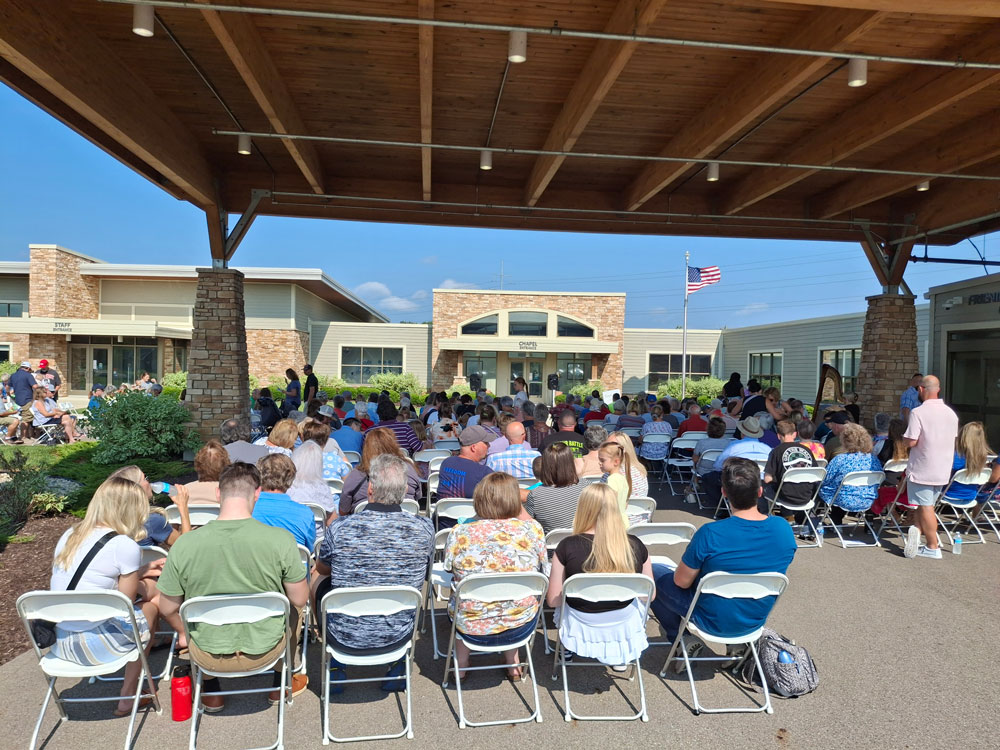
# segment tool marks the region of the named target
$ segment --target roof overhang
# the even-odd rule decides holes
[[[0,261],[0,275],[25,276],[30,274],[30,262],[4,261]]]
[[[620,347],[617,342],[580,338],[567,338],[551,339],[484,336],[464,336],[456,338],[441,339],[438,343],[439,350],[464,350],[513,352],[572,353],[580,352],[597,353],[617,353]]]
[[[146,337],[160,337],[178,339],[192,339],[192,328],[174,325],[165,326],[153,321],[125,321],[117,320],[23,317],[5,319],[3,325],[5,331],[9,333],[35,334],[119,336]]]

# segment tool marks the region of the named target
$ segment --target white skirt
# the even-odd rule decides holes
[[[632,601],[626,608],[600,613],[588,613],[566,606],[566,621],[560,622],[561,609],[556,611],[555,617],[559,632],[559,637],[565,648],[583,657],[592,658],[611,666],[627,664],[637,659],[648,646],[643,618],[644,608],[637,599]]]

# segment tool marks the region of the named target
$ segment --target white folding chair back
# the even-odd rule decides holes
[[[212,521],[217,519],[221,508],[218,504],[206,503],[202,504],[188,504],[188,513],[192,527],[198,527],[203,526]],[[168,522],[174,525],[181,525],[181,517],[180,512],[176,505],[171,505],[164,509]]]
[[[656,502],[653,498],[646,496],[636,496],[627,498],[626,509],[626,515],[629,520],[629,528],[632,529],[644,523],[651,521],[653,514],[657,507]]]
[[[404,736],[413,740],[412,715],[412,694],[411,683],[413,648],[416,631],[416,613],[421,606],[422,592],[415,588],[407,586],[372,586],[333,589],[324,596],[320,604],[320,621],[324,623],[322,640],[324,657],[322,670],[323,744],[327,744],[331,740],[338,742],[392,739]],[[394,734],[347,737],[336,737],[330,731],[330,662],[331,658],[344,665],[361,666],[374,666],[394,663],[405,658],[405,686],[406,704],[403,730]],[[353,617],[388,617],[409,611],[414,611],[414,627],[410,639],[402,646],[388,653],[366,654],[344,652],[327,643],[327,630],[325,626],[329,614]],[[383,681],[383,677],[342,679],[337,685],[378,682]]]
[[[463,518],[470,518],[476,515],[473,498],[446,498],[438,501],[434,506],[433,513],[435,524],[439,523],[439,518],[446,518],[458,521]]]
[[[62,720],[69,719],[62,704],[69,703],[102,702],[119,701],[123,696],[118,695],[80,698],[65,698],[55,689],[57,678],[77,679],[111,675],[137,659],[141,662],[141,669],[135,693],[131,697],[132,707],[124,748],[128,750],[132,744],[135,719],[145,682],[157,713],[162,713],[146,657],[141,647],[136,647],[109,663],[92,666],[84,666],[58,657],[51,648],[44,656],[32,634],[30,620],[46,620],[55,624],[64,621],[82,621],[97,623],[116,617],[123,617],[131,624],[134,643],[141,643],[132,602],[122,592],[107,590],[97,591],[76,590],[72,591],[34,591],[23,594],[16,600],[16,609],[35,652],[39,667],[48,679],[48,688],[34,728],[29,748],[34,750],[49,701],[54,700]]]
[[[756,645],[761,635],[766,619],[753,631],[741,636],[732,637],[715,634],[696,625],[691,619],[703,595],[712,595],[728,599],[747,599],[758,600],[769,597],[775,597],[774,605],[787,587],[788,580],[785,575],[773,571],[754,574],[736,574],[719,571],[707,574],[700,580],[691,604],[682,621],[676,638],[660,673],[661,678],[666,676],[668,666],[676,659],[683,660],[692,692],[695,713],[758,712],[773,713],[766,676],[763,671]],[[685,632],[690,632],[704,641],[728,645],[746,644],[755,661],[764,697],[764,703],[748,707],[708,708],[700,704],[692,668],[692,662],[731,662],[732,658],[728,656],[693,657],[688,654]],[[744,694],[751,698],[749,691],[743,690]],[[674,657],[679,649],[682,656]]]
[[[305,673],[307,670],[307,659],[309,635],[309,627],[311,619],[311,603],[308,599],[303,608],[302,616],[299,625],[301,629],[301,645],[300,662],[299,667],[295,671],[299,673]],[[307,576],[309,575],[315,556],[314,552],[303,545],[299,544],[297,546],[299,551],[300,559],[305,568]]]
[[[475,653],[496,653],[524,647],[525,660],[516,664],[491,664],[479,666],[469,666],[466,671],[478,671],[490,669],[523,668],[527,666],[531,679],[534,699],[532,713],[525,718],[475,722],[469,721],[465,716],[460,676],[455,655],[456,641],[462,637],[457,631],[457,618],[453,621],[445,665],[443,687],[447,689],[449,672],[454,670],[460,729],[469,726],[485,726],[542,721],[538,692],[531,652],[535,633],[534,629],[520,641],[499,646],[482,646],[463,641],[468,649]],[[511,572],[507,573],[481,574],[470,575],[459,581],[455,589],[456,607],[461,608],[463,601],[476,601],[484,603],[524,599],[530,597],[543,598],[548,586],[548,578],[540,572]]]
[[[699,457],[699,463],[704,462],[713,464],[723,452],[723,449],[707,449]]]
[[[623,428],[618,431],[622,434],[631,437],[637,437],[641,436],[641,428]]]
[[[353,466],[356,466],[361,460],[361,454],[356,451],[343,451],[343,455],[345,460]]]
[[[963,518],[968,524],[970,533],[974,532],[978,538],[965,543],[985,543],[985,538],[975,520],[969,511],[977,506],[980,494],[992,475],[992,463],[987,463],[985,467],[977,473],[967,469],[961,469],[954,474],[949,483],[940,494],[937,499],[935,510],[935,514],[950,543],[954,546],[956,539],[960,534],[958,527]],[[949,495],[955,484],[967,485],[976,487],[975,493],[971,499],[965,500],[954,498]],[[945,508],[950,508],[955,514],[955,519],[950,527],[940,512]]]
[[[451,450],[434,449],[426,449],[418,451],[412,457],[415,462],[431,462],[433,459],[438,458],[444,459],[452,456]]]
[[[440,481],[440,474],[437,472],[431,472],[428,477],[427,482],[427,486],[428,508],[430,509],[432,505],[432,498],[437,495]]]
[[[409,498],[405,498],[400,504],[401,509],[405,512],[416,514],[420,513],[420,507],[418,502]],[[354,507],[353,512],[355,515],[365,509],[369,505],[369,501],[363,501]]]
[[[785,470],[774,497],[771,501],[769,511],[773,513],[775,506],[794,512],[801,512],[805,514],[806,524],[797,526],[801,529],[809,528],[815,542],[803,544],[797,542],[797,548],[817,548],[822,546],[822,538],[819,534],[809,511],[813,510],[820,487],[826,475],[826,468],[818,466],[813,467],[795,467]],[[807,502],[803,503],[792,503],[784,497],[784,489],[787,484],[815,484],[815,488]]]
[[[431,624],[433,652],[434,660],[445,657],[445,652],[440,649],[436,625],[436,602],[447,602],[449,596],[453,578],[452,573],[444,568],[444,559],[447,542],[452,529],[437,530],[434,540],[435,551],[434,559],[428,569],[428,582],[425,588],[425,612],[421,632],[425,634],[427,618]]]
[[[828,466],[828,460],[825,458],[816,458],[815,461],[816,461],[816,465],[825,468]]]
[[[529,478],[521,478],[517,479],[518,484],[520,489],[527,489],[533,486],[539,482],[538,478],[531,477]]]
[[[686,439],[686,438],[690,438],[696,441],[709,437],[707,431],[685,431],[682,437]]]
[[[908,464],[908,459],[891,459],[885,463],[882,470],[887,473],[889,472],[900,473],[906,471]]]
[[[673,523],[647,523],[630,528],[628,533],[640,539],[647,548],[658,546],[670,546],[689,543],[696,530],[693,524],[678,522]],[[677,567],[675,562],[669,556],[651,554],[649,560],[655,564],[663,564],[673,568]]]
[[[140,565],[144,566],[150,563],[168,557],[168,551],[161,547],[153,545],[154,546],[144,546],[140,547]]]
[[[304,505],[313,513],[314,519],[318,529],[320,529],[326,525],[327,516],[327,512],[321,505],[314,503],[305,503]]]
[[[551,558],[559,544],[564,539],[573,535],[572,529],[568,528],[551,529],[545,536],[545,545],[550,558]],[[547,654],[551,652],[552,648],[549,643],[549,639],[546,614],[555,610],[554,607],[548,607],[543,599],[542,604],[542,613],[540,618],[542,629],[544,652]]]
[[[857,520],[852,526],[850,532],[852,536],[859,528],[864,527],[872,535],[873,543],[868,543],[854,539],[845,539],[842,529],[846,524],[836,524],[825,514],[821,514],[820,523],[822,524],[828,521],[837,536],[842,548],[859,547],[877,547],[881,546],[878,534],[870,524],[863,513],[856,514]],[[847,473],[841,481],[833,497],[828,505],[831,507],[837,505],[837,500],[844,487],[863,487],[880,486],[886,477],[883,471],[856,471]]]
[[[438,473],[443,463],[450,455],[446,457],[438,456],[431,459],[428,466],[429,472]]]
[[[435,450],[439,450],[456,451],[460,449],[460,444],[458,439],[451,438],[453,439],[447,439],[439,440],[434,442]]]
[[[648,618],[649,607],[655,588],[653,580],[645,575],[632,574],[583,573],[572,576],[564,582],[560,610],[560,623],[565,623],[569,617],[567,599],[574,598],[593,603],[632,601],[637,600],[642,609],[642,622],[644,626]],[[565,704],[564,717],[567,722],[574,720],[636,720],[648,721],[645,693],[638,655],[630,664],[631,672],[630,681],[637,675],[640,695],[639,709],[635,714],[612,716],[582,715],[572,711],[568,677],[568,667],[607,666],[599,662],[579,658],[566,662],[560,626],[555,653],[552,678],[556,680],[556,669],[561,667]],[[628,614],[624,609],[623,616]]]
[[[333,478],[325,480],[327,485],[330,490],[332,495],[338,495],[342,492],[343,488],[343,480],[339,478]]]

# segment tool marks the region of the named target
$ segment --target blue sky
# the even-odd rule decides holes
[[[684,250],[690,250],[692,266],[719,265],[723,281],[691,296],[688,325],[693,328],[735,327],[865,310],[864,297],[880,291],[858,243],[740,240],[488,230],[265,217],[258,218],[234,257],[233,265],[319,267],[394,320],[422,321],[431,319],[431,289],[441,287],[498,289],[503,260],[503,288],[525,290],[627,292],[626,326],[675,328],[682,320]],[[110,262],[205,264],[209,258],[203,212],[168,195],[0,83],[0,122],[4,122],[4,137],[0,139],[0,260],[27,260],[29,243],[56,243]],[[983,267],[912,263],[905,277],[919,298],[930,286],[981,275]],[[931,255],[976,258],[971,245],[964,243],[953,248],[931,249]],[[995,235],[976,240],[989,257],[996,258]]]

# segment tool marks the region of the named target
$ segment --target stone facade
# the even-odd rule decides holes
[[[458,350],[439,350],[439,340],[459,336],[461,324],[478,315],[504,309],[511,310],[522,309],[551,310],[573,316],[594,327],[597,340],[617,342],[618,348],[616,353],[592,355],[591,374],[601,381],[605,389],[621,389],[624,340],[625,295],[600,296],[587,294],[503,293],[485,293],[473,291],[445,292],[438,290],[433,293],[433,320],[431,356],[432,360],[432,389],[445,389],[455,383],[460,354]],[[580,339],[579,351],[586,351],[587,339]]]
[[[32,317],[92,319],[99,318],[100,282],[98,277],[81,275],[79,269],[81,265],[90,261],[76,254],[55,246],[31,245],[30,250],[30,268],[29,311]]]
[[[913,296],[882,294],[867,298],[868,305],[863,334],[861,365],[857,380],[860,410],[866,427],[872,428],[874,415],[880,411],[894,415],[898,414],[900,394],[907,388],[910,377],[919,370],[915,300]]]
[[[249,419],[248,364],[247,332],[245,325],[243,274],[235,269],[199,268],[192,339],[188,357],[187,398],[196,428],[204,441],[217,435],[220,423],[227,418]]]
[[[268,329],[252,329],[247,331],[247,338],[249,362],[249,371],[263,381],[272,375],[283,379],[285,370],[290,367],[304,377],[301,372],[302,365],[309,362],[309,334],[304,331]]]
[[[32,362],[32,367],[37,368],[39,359],[47,359],[51,368],[55,369],[60,375],[64,382],[63,391],[67,391],[69,388],[67,383],[69,362],[68,351],[68,343],[65,335],[55,334],[31,334],[29,342],[27,359]]]

